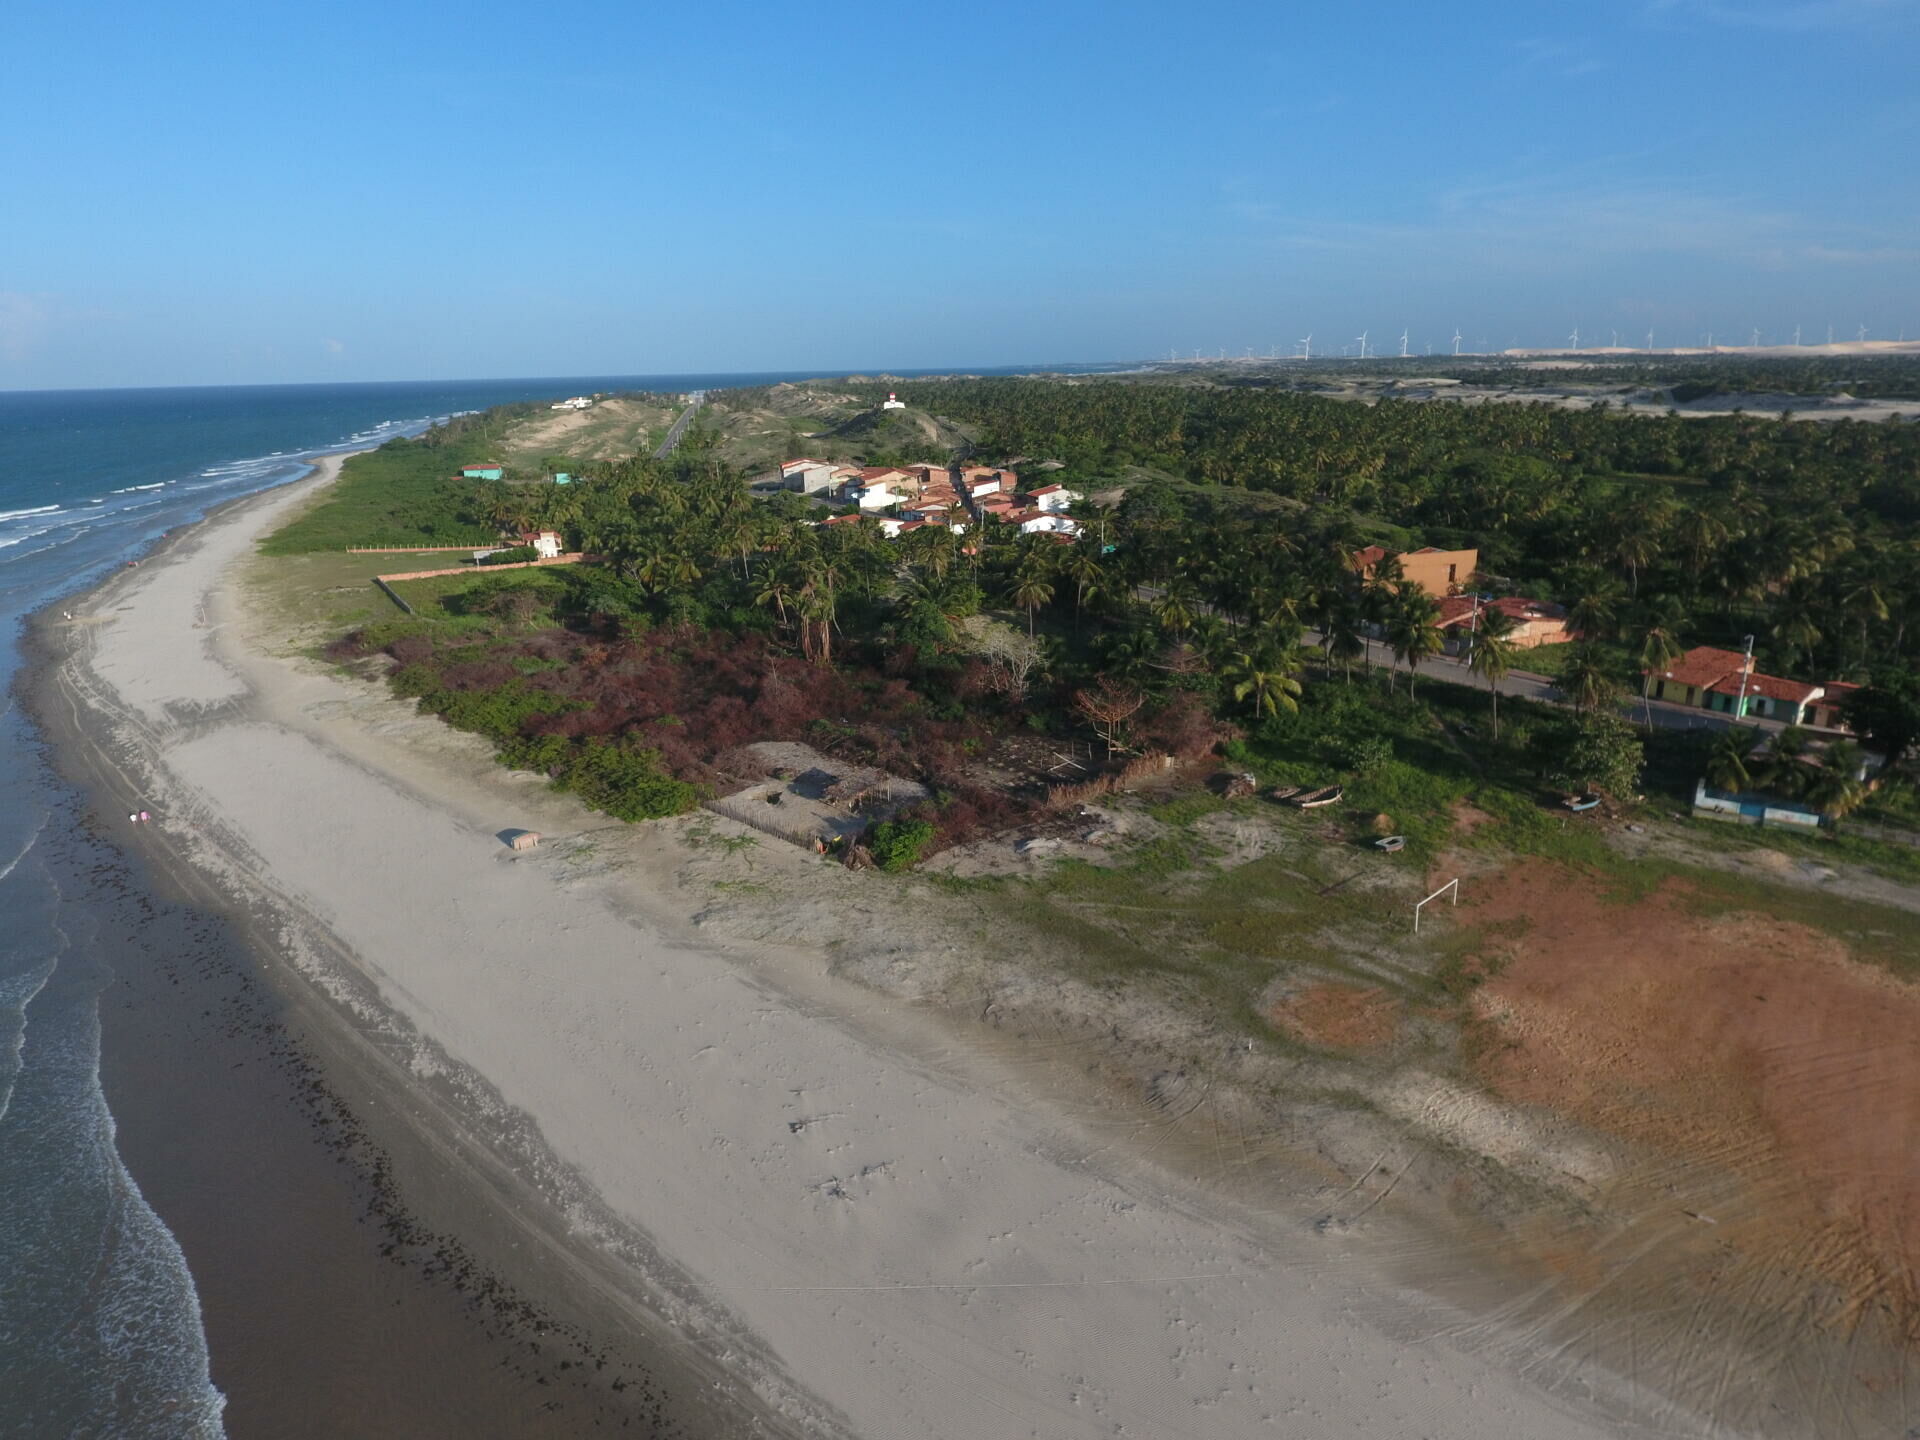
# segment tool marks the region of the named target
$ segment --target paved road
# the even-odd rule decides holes
[[[1645,708],[1654,726],[1669,729],[1723,730],[1734,723],[1732,716],[1654,699]],[[1521,670],[1511,671],[1499,684],[1500,693],[1556,706],[1570,703],[1550,679]],[[1485,681],[1471,673],[1464,659],[1449,656],[1430,659],[1417,666],[1420,677],[1486,689]],[[1394,663],[1389,647],[1379,642],[1367,641],[1368,663],[1384,668]],[[1642,702],[1637,695],[1621,705],[1621,713],[1638,722],[1642,719]],[[1749,717],[1740,723],[1769,732],[1783,728],[1781,722]],[[1306,633],[1306,643],[1319,646],[1322,636],[1310,628]]]
[[[691,401],[685,410],[677,419],[653,455],[656,460],[665,460],[679,444],[705,398],[705,391],[692,392]]]

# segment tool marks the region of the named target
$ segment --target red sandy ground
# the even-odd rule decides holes
[[[1278,1001],[1269,1012],[1274,1025],[1304,1042],[1320,1046],[1365,1051],[1382,1049],[1391,1043],[1399,1028],[1401,1002],[1379,987],[1361,987],[1335,982],[1318,982]]]
[[[1914,1282],[1920,1235],[1920,990],[1853,960],[1842,941],[1804,926],[1753,914],[1701,916],[1677,882],[1632,903],[1608,900],[1596,882],[1545,862],[1524,862],[1482,878],[1460,917],[1520,938],[1496,941],[1507,968],[1477,991],[1472,1005],[1492,1041],[1477,1047],[1476,1063],[1488,1088],[1508,1100],[1546,1107],[1627,1141],[1638,1160],[1605,1205],[1622,1202],[1680,1220],[1663,1262],[1689,1271],[1688,1282],[1746,1306],[1810,1306],[1810,1320],[1851,1325],[1872,1310],[1895,1322],[1911,1341],[1920,1338],[1920,1290]]]

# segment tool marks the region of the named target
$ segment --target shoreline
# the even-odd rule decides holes
[[[617,886],[590,861],[601,819],[501,772],[471,742],[389,700],[248,646],[232,571],[252,548],[228,515],[204,522],[185,577],[123,571],[100,588],[105,603],[157,589],[176,623],[150,622],[100,669],[100,637],[89,629],[64,664],[63,700],[114,714],[172,791],[151,846],[207,893],[236,890],[283,932],[280,966],[354,1038],[430,1117],[426,1138],[504,1117],[494,1169],[537,1176],[541,1207],[571,1208],[579,1281],[643,1290],[741,1400],[749,1384],[788,1422],[815,1433],[1106,1434],[1118,1423],[1151,1433],[1264,1433],[1278,1413],[1448,1435],[1477,1434],[1495,1413],[1543,1437],[1623,1432],[1429,1336],[1440,1332],[1362,1252],[1301,1240],[1284,1217],[1213,1205],[1152,1156],[1114,1140],[1126,1117],[1087,1126],[1048,1112],[1058,1095],[925,1013],[838,978],[825,958],[780,940],[752,947],[700,938],[643,887]],[[500,855],[492,830],[529,821],[558,841],[523,863]],[[626,853],[670,849],[675,832],[616,827]],[[1608,1410],[1589,1370],[1571,1388]],[[997,1398],[995,1415],[970,1414],[985,1382]],[[421,871],[414,890],[394,889],[389,870]],[[533,964],[544,945],[566,968]],[[288,820],[289,789],[306,824]]]
[[[125,777],[108,724],[68,703],[57,687],[72,636],[57,612],[97,609],[149,568],[240,512],[325,485],[347,456],[336,456],[295,482],[225,502],[160,539],[129,566],[26,617],[17,689],[62,777],[80,793],[79,830],[105,856],[83,878],[104,893],[115,976],[100,996],[101,1078],[127,1169],[188,1256],[227,1426],[245,1436],[328,1437],[350,1430],[427,1437],[501,1432],[540,1438],[611,1432],[694,1437],[735,1432],[709,1398],[716,1381],[689,1363],[672,1337],[647,1337],[591,1286],[566,1283],[565,1237],[536,1232],[539,1203],[488,1155],[417,1106],[391,1104],[400,1082],[388,1058],[286,964],[278,919],[189,863],[147,830],[120,830]]]

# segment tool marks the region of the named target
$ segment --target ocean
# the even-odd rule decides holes
[[[0,393],[0,697],[0,1028],[0,1436],[212,1437],[224,1434],[219,1357],[210,1355],[197,1289],[185,1253],[124,1164],[102,1078],[102,1000],[138,966],[158,971],[190,960],[164,951],[193,944],[191,926],[140,923],[156,909],[127,890],[138,883],[73,788],[60,779],[14,693],[23,616],[94,582],[212,505],[299,478],[316,455],[366,447],[453,414],[503,403],[617,389],[680,391],[806,378],[800,375],[685,375],[332,385]],[[123,1057],[164,1074],[166,1056]]]

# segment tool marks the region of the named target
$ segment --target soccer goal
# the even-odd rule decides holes
[[[1451,895],[1451,905],[1457,907],[1459,882],[1457,876],[1415,905],[1413,929],[1416,935],[1419,930],[1422,909],[1428,904],[1444,895]]]

